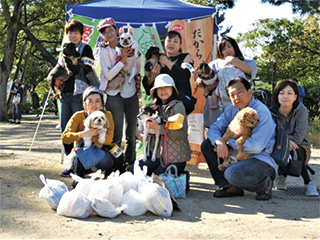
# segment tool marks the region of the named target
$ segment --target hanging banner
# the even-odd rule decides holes
[[[181,20],[176,20],[172,22],[168,29],[168,31],[174,30],[179,32],[182,37],[182,52],[189,53],[192,55],[194,62],[194,68],[196,68],[200,63],[204,61],[207,63],[211,62],[213,46],[213,37],[214,19],[211,17],[202,19],[189,21]],[[195,77],[193,74],[190,79],[193,95],[197,100],[195,109],[188,117],[188,122],[189,128],[188,132],[189,136],[189,142],[192,152],[191,160],[187,163],[193,165],[197,165],[205,160],[201,152],[201,143],[204,139],[204,135],[203,118],[202,114],[206,99],[203,94],[203,89],[199,88],[194,94],[195,88]]]

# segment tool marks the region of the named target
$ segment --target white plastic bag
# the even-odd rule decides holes
[[[155,183],[149,183],[143,185],[140,190],[142,195],[144,195],[146,199],[147,205],[148,210],[157,215],[164,217],[170,217],[172,213],[173,209],[172,201],[171,200],[169,191],[161,186]]]
[[[91,189],[89,195],[88,194],[89,199],[93,201],[94,198],[105,200],[109,200],[115,207],[119,207],[123,194],[123,188],[121,184],[120,184],[118,180],[119,172],[117,171],[116,173],[112,173],[106,180],[93,181],[95,182],[91,185]]]
[[[62,197],[57,209],[57,214],[69,217],[82,218],[86,218],[91,214],[92,210],[91,204],[92,202],[84,195],[80,192],[74,189],[74,190],[65,193]]]
[[[75,188],[76,191],[78,191],[87,197],[89,196],[90,191],[95,179],[101,174],[101,170],[99,169],[98,171],[94,173],[90,179],[84,179],[74,174],[70,174],[73,179],[78,182],[78,183]]]
[[[124,194],[121,202],[121,206],[126,205],[128,206],[122,211],[126,214],[130,216],[139,216],[145,214],[147,211],[146,200],[144,196],[132,189],[129,190],[129,191]]]
[[[124,194],[130,190],[130,189],[137,190],[137,184],[136,180],[134,176],[131,172],[125,172],[119,176],[119,181],[122,185],[123,187],[123,192]]]
[[[92,203],[92,205],[91,205],[93,209],[97,214],[98,215],[102,217],[113,218],[114,218],[122,212],[127,206],[126,204],[125,204],[120,207],[115,207],[109,200],[103,199],[99,199],[95,198]]]
[[[45,177],[41,174],[39,177],[42,182],[45,186],[40,190],[39,197],[44,197],[49,206],[53,209],[57,209],[59,203],[63,194],[66,192],[68,192],[68,188],[67,187],[62,181],[49,179],[45,179]]]

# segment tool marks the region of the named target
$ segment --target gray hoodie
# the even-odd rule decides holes
[[[292,110],[287,117],[284,116],[280,113],[279,112],[277,107],[274,107],[270,109],[272,116],[272,117],[277,125],[284,127],[288,133],[288,138],[294,142],[298,145],[306,146],[310,149],[310,144],[307,139],[308,114],[307,108],[301,103],[299,102],[297,106],[292,109]]]

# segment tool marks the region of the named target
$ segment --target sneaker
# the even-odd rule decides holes
[[[309,183],[305,185],[306,189],[306,196],[319,196],[319,194],[315,185],[311,180]]]
[[[17,122],[15,120],[11,120],[10,124],[15,124]]]
[[[62,172],[61,172],[60,176],[63,177],[71,177],[70,174],[70,173],[74,173],[73,169],[68,169],[70,170],[66,169]]]
[[[220,190],[215,191],[215,192],[213,196],[217,198],[234,197],[238,196],[242,196],[244,195],[244,191],[241,189],[234,186],[229,186],[231,187],[227,187]]]
[[[272,189],[274,180],[271,178],[270,178],[268,187],[266,191],[266,192],[259,194],[256,195],[256,200],[262,201],[266,201],[271,199],[272,197]]]
[[[19,120],[15,123],[17,124],[21,124],[21,122]]]
[[[276,188],[279,190],[287,190],[286,181],[286,177],[282,175],[278,175],[275,182]]]

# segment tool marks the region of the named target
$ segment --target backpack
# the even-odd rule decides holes
[[[287,131],[281,126],[276,125],[276,137],[273,151],[271,155],[271,156],[280,167],[282,167],[286,168],[289,162],[289,158],[290,148],[288,136]]]

